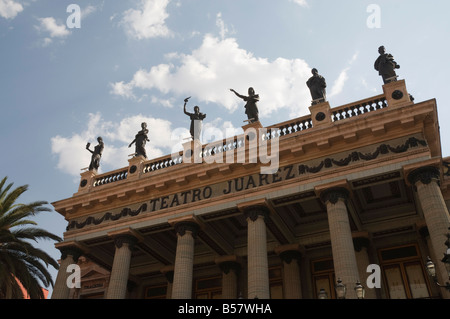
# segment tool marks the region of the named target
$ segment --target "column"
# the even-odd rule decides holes
[[[439,186],[440,172],[436,167],[430,166],[420,168],[416,169],[409,173],[408,178],[409,182],[414,186],[418,196],[428,230],[432,248],[435,256],[443,256],[443,253],[446,252],[447,246],[445,245],[446,237],[450,223],[449,213],[447,208]],[[434,260],[438,281],[443,284],[448,281],[448,275],[444,264],[439,260]],[[441,288],[442,295],[446,298],[450,298],[450,293]]]
[[[336,279],[340,278],[347,288],[346,298],[355,300],[356,296],[354,289],[356,283],[359,279],[358,269],[355,254],[348,214],[346,206],[346,201],[348,197],[348,189],[341,187],[335,187],[321,192],[321,200],[326,204],[332,250],[333,260]]]
[[[121,235],[114,238],[114,242],[116,247],[109,285],[106,298],[109,299],[125,299],[127,290],[127,286],[129,274],[130,264],[132,251],[132,247],[137,241],[136,237],[129,235]]]
[[[302,295],[299,262],[300,262],[301,254],[298,249],[298,245],[285,245],[287,246],[278,247],[276,251],[283,262],[283,281],[284,299],[301,299]]]
[[[58,248],[61,252],[61,261],[52,295],[52,299],[69,299],[70,289],[67,283],[67,279],[71,274],[71,272],[67,272],[67,267],[72,264],[77,264],[78,258],[82,255],[82,251],[76,247],[64,247]]]
[[[244,213],[246,217],[248,225],[248,289],[248,299],[270,299],[270,291],[268,269],[267,246],[267,238],[265,220],[268,216],[269,212],[267,208],[263,206],[255,206],[245,209]]]
[[[174,225],[177,233],[177,243],[172,292],[172,299],[191,299],[192,297],[193,264],[194,258],[194,247],[195,239],[198,229],[198,225],[193,222],[180,222]]]
[[[163,273],[166,278],[167,282],[167,288],[166,295],[166,299],[171,299],[172,295],[172,291],[174,274],[174,268],[171,264],[170,266],[166,266],[161,269],[161,273]]]
[[[365,289],[365,299],[377,299],[376,288],[368,288],[365,279],[371,274],[367,272],[367,268],[371,263],[369,258],[368,249],[370,244],[369,235],[368,233],[364,234],[354,234],[353,238],[353,242],[355,250],[355,254],[359,273],[359,277],[362,285]],[[352,289],[354,288],[348,287]]]
[[[241,267],[240,263],[237,260],[237,256],[223,256],[216,259],[216,262],[219,266],[222,272],[222,299],[234,299],[238,298],[238,277]]]

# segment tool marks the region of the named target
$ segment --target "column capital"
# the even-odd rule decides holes
[[[300,261],[301,257],[301,253],[299,251],[295,250],[287,250],[280,253],[279,256],[284,263],[285,261],[288,265],[289,264],[294,260]]]
[[[174,273],[174,266],[172,265],[168,265],[166,266],[165,266],[160,270],[162,274],[166,277],[166,279],[169,283],[173,283]]]
[[[360,252],[364,246],[367,249],[370,245],[370,241],[369,234],[366,232],[359,232],[357,233],[352,233],[352,236],[354,248],[355,251]]]
[[[74,262],[78,262],[79,257],[82,255],[83,255],[83,251],[80,249],[74,246],[66,246],[68,247],[63,247],[59,248],[59,249],[61,253],[61,259],[66,259],[69,255],[73,257],[74,261]]]
[[[426,185],[430,184],[434,179],[438,184],[440,180],[440,172],[438,168],[434,166],[425,166],[423,167],[417,168],[413,170],[409,173],[407,177],[409,182],[413,185],[415,186],[417,182],[421,182]]]
[[[248,218],[253,221],[256,221],[259,216],[263,216],[264,220],[265,220],[269,217],[270,213],[270,211],[268,207],[263,205],[253,205],[255,206],[251,206],[244,208],[243,212],[246,218]]]
[[[220,268],[223,273],[228,274],[232,269],[236,274],[240,271],[241,267],[241,264],[235,261],[226,261],[219,263],[219,265]]]
[[[192,221],[181,221],[177,223],[174,226],[176,233],[180,235],[181,237],[185,235],[187,230],[191,232],[193,237],[195,238],[197,235],[200,228],[198,224]]]
[[[131,250],[134,245],[139,241],[136,237],[129,234],[121,234],[123,235],[118,235],[114,237],[114,243],[117,248],[121,248],[123,245],[124,244],[128,244],[130,249]]]
[[[334,187],[323,190],[320,194],[320,197],[321,201],[325,204],[328,202],[335,204],[339,201],[339,199],[347,200],[349,197],[349,192],[347,188],[341,187]]]
[[[69,255],[73,257],[74,261],[77,262],[79,257],[84,254],[88,252],[88,248],[83,245],[82,243],[76,242],[61,242],[56,244],[55,243],[55,248],[57,248],[61,253],[61,258],[62,260],[66,259]]]

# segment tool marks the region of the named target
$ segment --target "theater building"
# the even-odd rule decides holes
[[[364,286],[366,299],[450,298],[449,292],[437,286],[426,272],[427,257],[434,261],[440,284],[449,281],[445,266],[441,261],[449,225],[450,179],[447,160],[442,157],[436,99],[416,103],[408,92],[405,80],[383,84],[383,94],[337,107],[325,102],[312,105],[308,115],[266,127],[257,122],[243,126],[244,134],[205,146],[194,141],[185,143],[183,152],[149,160],[142,157],[130,157],[128,166],[104,174],[88,171],[82,173],[78,191],[71,197],[51,204],[68,222],[63,241],[55,245],[61,252],[60,269],[51,298],[178,299],[317,299],[322,288],[329,298],[336,298],[335,286],[338,279],[347,287],[346,298],[356,298],[354,287],[358,281]],[[67,285],[67,267],[77,262],[81,270],[81,286],[72,288]]]

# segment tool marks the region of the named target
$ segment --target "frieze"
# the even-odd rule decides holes
[[[167,209],[200,202],[226,195],[248,191],[262,187],[272,185],[301,177],[307,174],[316,174],[324,170],[336,167],[344,167],[356,162],[375,160],[383,155],[405,153],[411,148],[420,147],[427,147],[427,142],[416,137],[411,137],[406,140],[396,140],[378,145],[375,150],[369,151],[369,146],[363,148],[359,151],[351,151],[346,154],[344,153],[336,154],[335,157],[328,157],[319,161],[315,160],[308,164],[300,164],[290,165],[279,168],[275,174],[255,174],[236,178],[226,181],[206,186],[151,199],[146,202],[141,204],[133,209],[129,208],[123,208],[119,212],[115,213],[108,212],[100,216],[96,217],[91,216],[82,221],[73,220],[68,223],[67,230],[80,229],[90,225],[98,225],[107,221],[116,221],[125,217],[135,217],[142,213],[149,213],[161,211]]]

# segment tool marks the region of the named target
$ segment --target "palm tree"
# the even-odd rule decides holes
[[[54,240],[60,242],[61,238],[40,228],[34,227],[37,223],[29,219],[41,212],[52,210],[44,206],[49,203],[42,201],[38,201],[27,204],[20,204],[16,203],[18,197],[28,189],[28,185],[21,186],[11,190],[13,183],[6,185],[7,176],[0,181],[0,298],[13,299],[20,298],[24,298],[22,291],[18,282],[22,284],[31,299],[40,298],[44,298],[42,287],[53,286],[53,281],[51,276],[47,269],[49,265],[57,269],[59,268],[58,262],[42,250],[34,247],[30,241],[37,241],[41,239]]]

